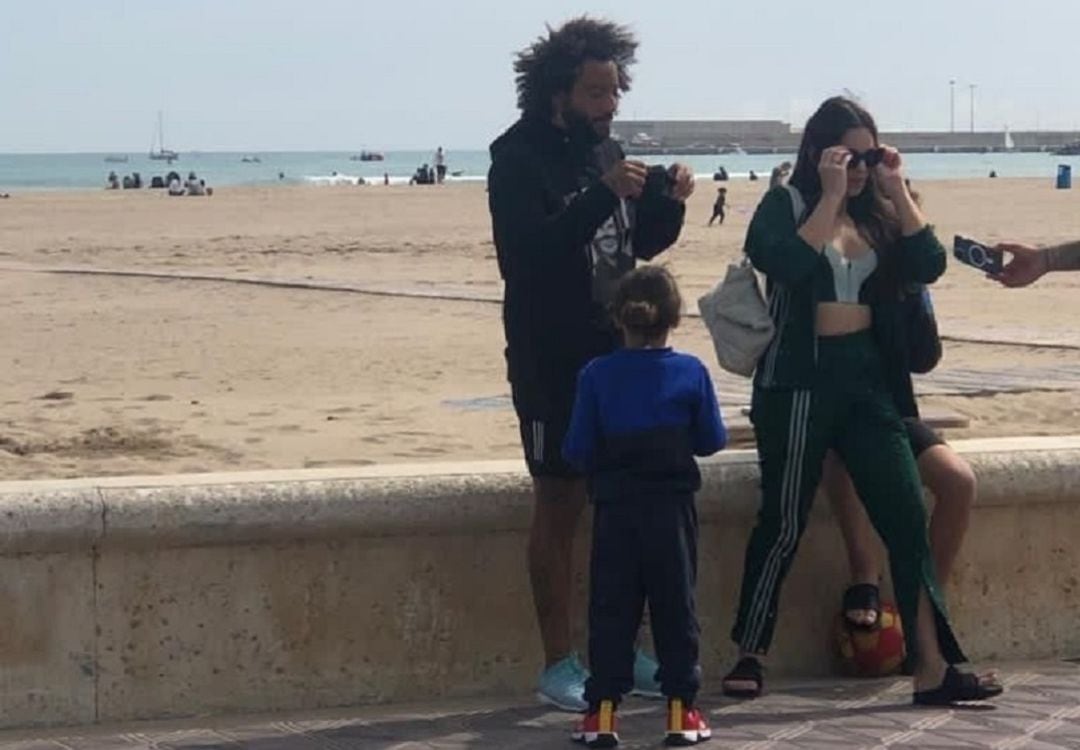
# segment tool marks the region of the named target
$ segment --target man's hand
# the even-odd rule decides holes
[[[669,173],[674,181],[671,190],[671,197],[677,201],[684,202],[691,196],[695,188],[693,171],[686,165],[677,162],[670,167]]]
[[[1012,257],[999,274],[988,275],[1007,287],[1023,287],[1031,284],[1043,276],[1048,270],[1047,256],[1044,249],[1013,243],[1000,243],[994,249],[1009,253]]]
[[[640,197],[645,184],[647,169],[646,165],[638,161],[622,160],[617,162],[601,177],[601,181],[617,196],[623,199]]]

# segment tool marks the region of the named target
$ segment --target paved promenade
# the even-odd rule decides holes
[[[990,748],[997,750],[1080,748],[1080,666],[1065,661],[1006,666],[1000,670],[1008,692],[991,706],[966,709],[915,709],[909,705],[909,682],[899,679],[872,681],[776,681],[767,697],[751,702],[735,702],[707,693],[700,701],[711,717],[715,737],[702,748],[760,750],[863,748]],[[368,750],[441,750],[574,748],[567,738],[570,716],[522,701],[477,701],[409,706],[388,706],[317,712],[287,716],[232,717],[87,729],[0,733],[2,750],[91,750],[248,748],[255,750],[363,749]],[[624,706],[620,731],[624,748],[658,748],[664,720],[661,703],[630,700]]]

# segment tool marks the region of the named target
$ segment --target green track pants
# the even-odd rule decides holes
[[[817,379],[812,390],[754,390],[751,418],[755,429],[761,475],[762,505],[746,551],[739,610],[731,638],[746,652],[760,654],[767,652],[773,635],[781,586],[797,550],[821,476],[826,450],[835,449],[847,467],[871,520],[888,549],[894,588],[904,628],[907,652],[913,659],[916,655],[916,613],[920,589],[925,588],[936,611],[940,648],[948,664],[966,661],[949,625],[930,553],[921,483],[902,421],[885,386],[876,345],[869,331],[854,334],[819,338]]]

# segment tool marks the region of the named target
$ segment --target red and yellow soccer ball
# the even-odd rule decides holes
[[[882,602],[879,626],[872,630],[852,628],[842,613],[838,614],[834,626],[834,640],[842,669],[849,675],[864,677],[881,677],[896,674],[901,670],[905,656],[905,645],[901,619],[894,605],[890,602]]]

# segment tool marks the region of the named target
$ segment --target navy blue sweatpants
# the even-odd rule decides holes
[[[616,702],[633,687],[634,648],[645,605],[648,601],[656,654],[660,667],[657,677],[665,696],[681,698],[688,706],[693,703],[700,685],[699,634],[694,595],[697,569],[697,516],[692,493],[604,503],[595,506],[590,571],[589,624],[589,663],[591,675],[586,684],[585,700],[594,707],[605,698]]]

